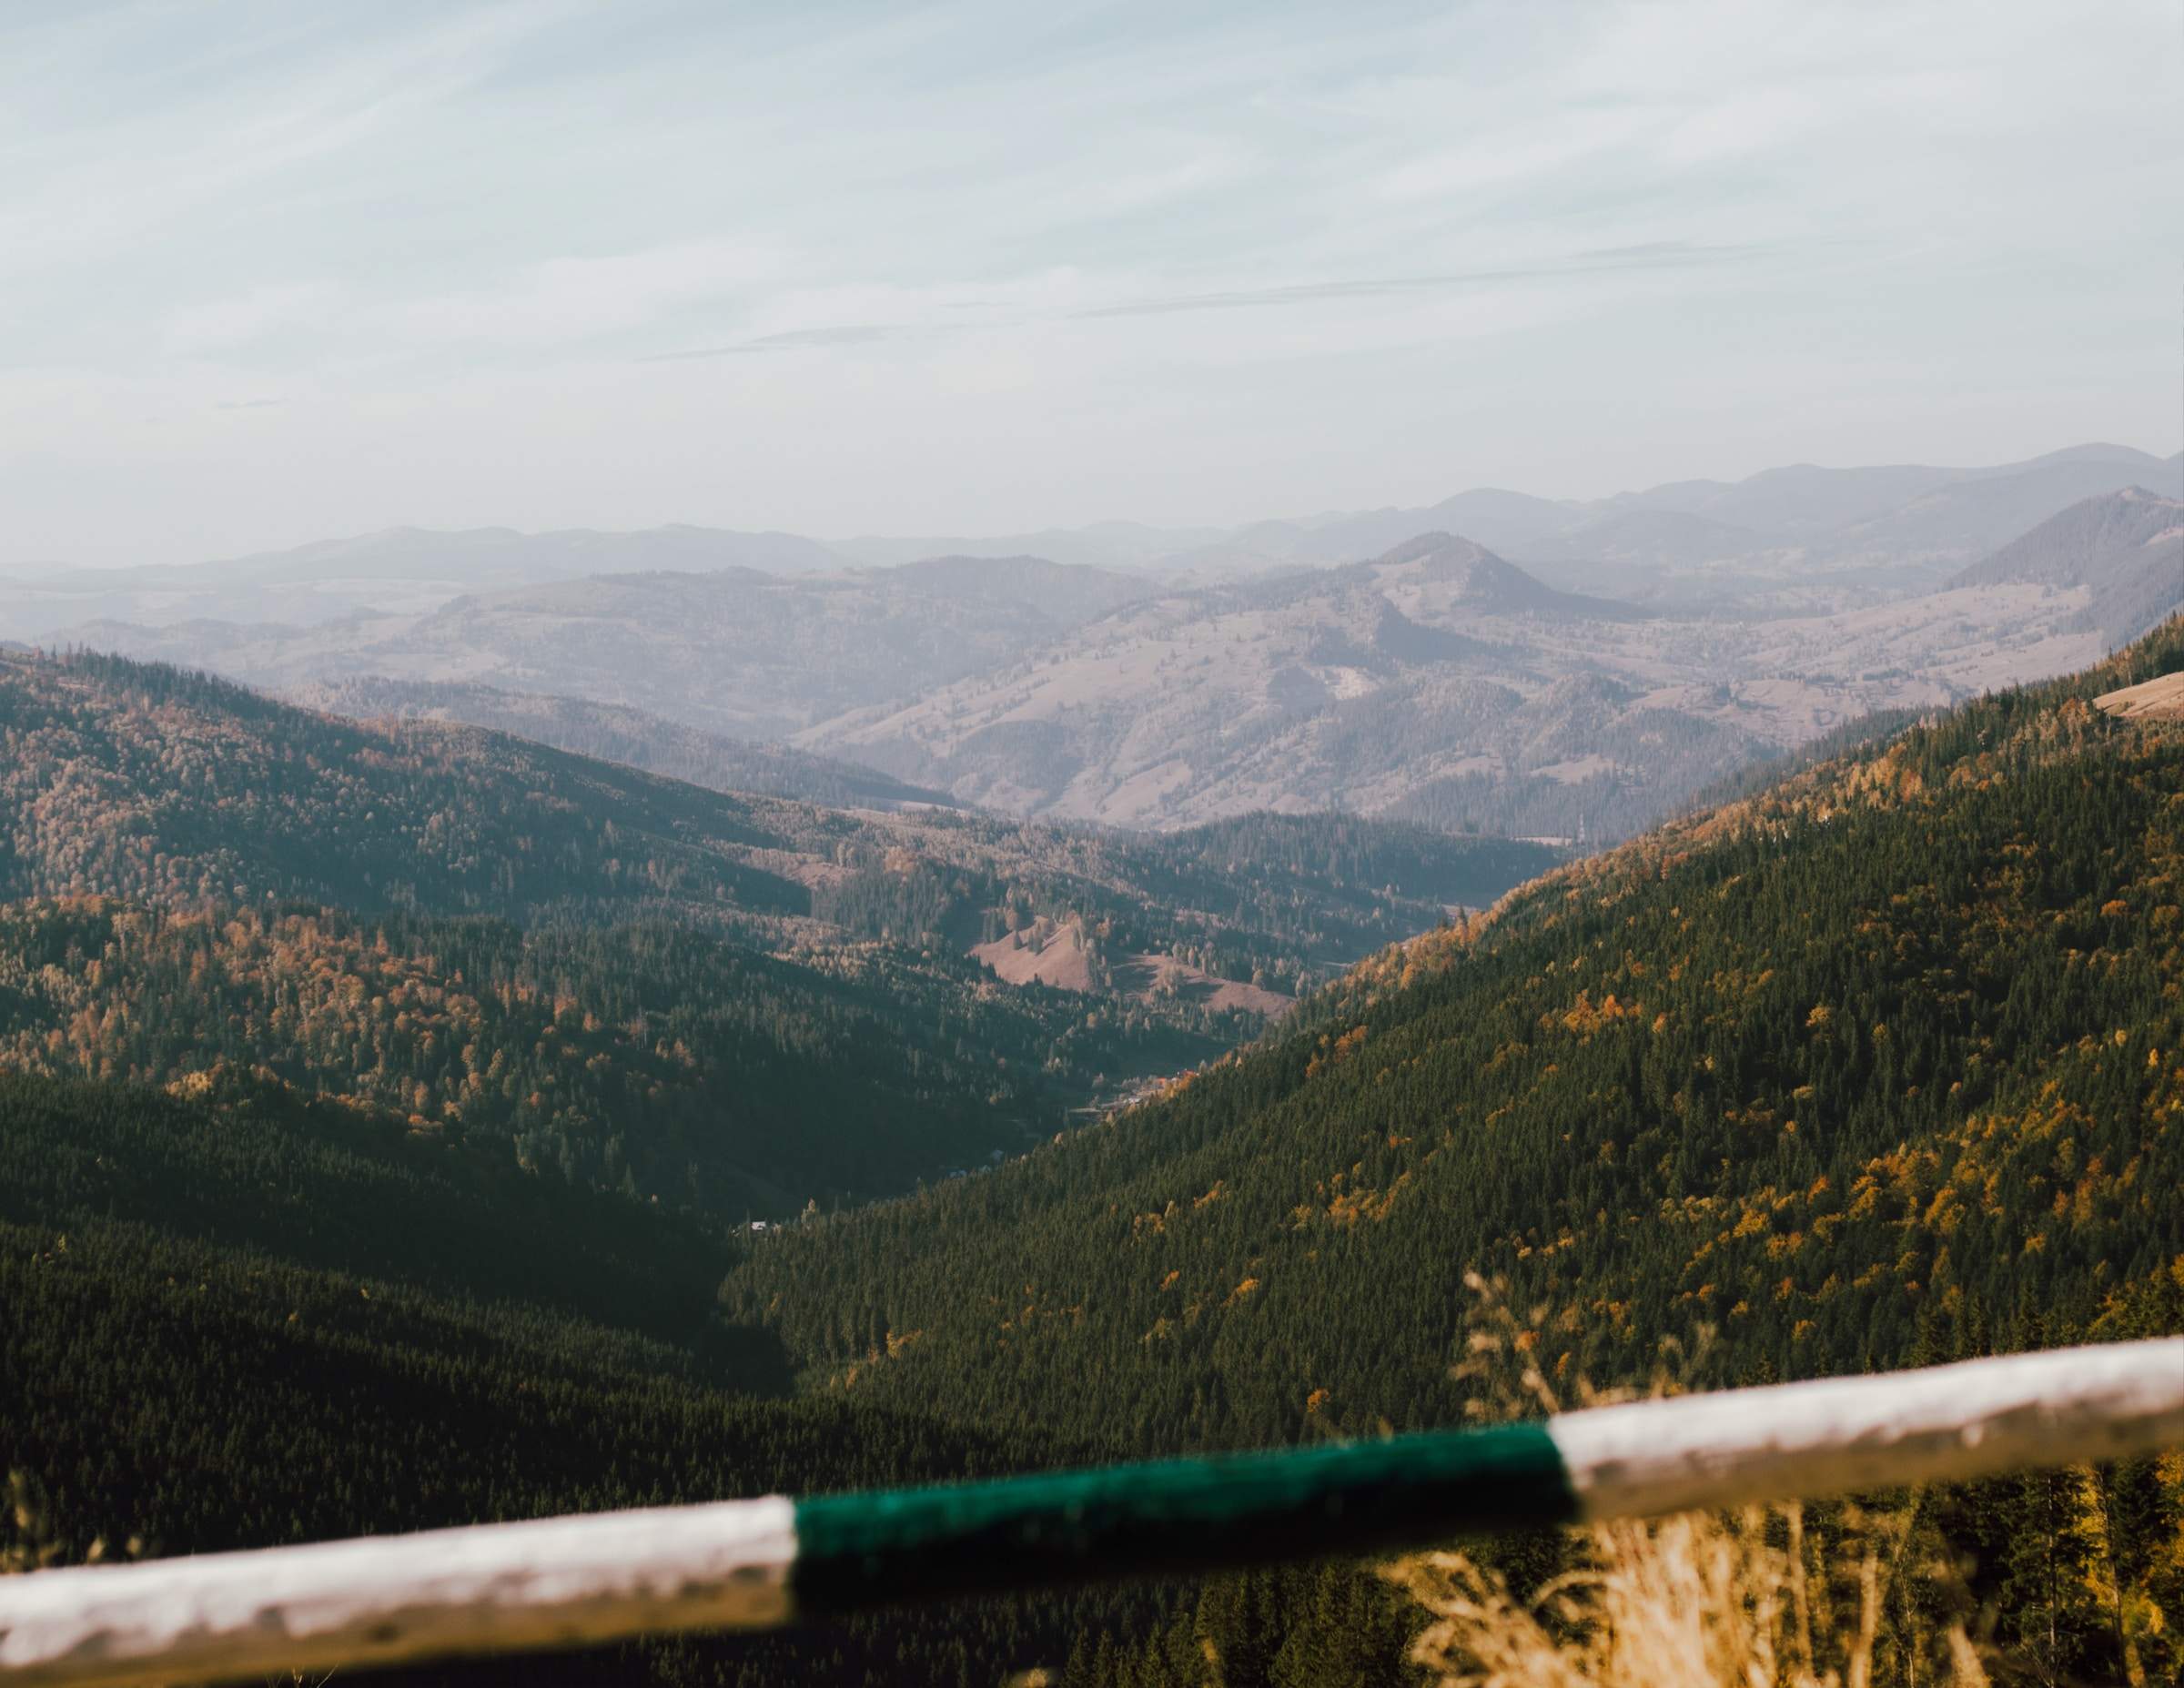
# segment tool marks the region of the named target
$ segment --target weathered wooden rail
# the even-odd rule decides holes
[[[886,1603],[1106,1576],[1168,1572],[1407,1547],[1458,1534],[1875,1490],[2058,1464],[2107,1461],[2184,1443],[2184,1338],[1984,1359],[1926,1370],[1673,1398],[1568,1413],[1538,1423],[872,1493],[723,1501],[112,1566],[51,1570],[0,1581],[0,1683],[11,1687],[210,1682],[265,1673],[595,1643],[647,1632],[712,1627],[757,1629]]]

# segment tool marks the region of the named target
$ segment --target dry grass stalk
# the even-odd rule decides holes
[[[1439,1688],[1873,1688],[1883,1612],[1902,1528],[1896,1519],[1866,1521],[1839,1544],[1824,1550],[1806,1538],[1800,1508],[1786,1504],[1724,1516],[1700,1514],[1591,1526],[1578,1532],[1578,1567],[1521,1600],[1502,1575],[1459,1551],[1408,1558],[1387,1571],[1431,1615],[1411,1653]],[[1933,1688],[1984,1688],[1988,1680],[1969,1635],[1953,1623],[1941,1633],[1916,1679]]]
[[[1914,1512],[1876,1513],[1845,1507],[1832,1514],[1826,1541],[1807,1531],[1804,1508],[1791,1501],[1724,1515],[1704,1513],[1593,1524],[1572,1531],[1573,1568],[1522,1599],[1501,1573],[1460,1550],[1414,1555],[1384,1569],[1431,1616],[1411,1653],[1439,1688],[1867,1688],[1899,1676],[1921,1688],[1987,1688],[1979,1649],[1959,1623],[1922,1639],[1917,1658],[1882,1657],[1884,1605],[1909,1576],[1949,1577],[1948,1568],[1904,1565]],[[1481,1385],[1476,1415],[1495,1420],[1562,1410],[1563,1404],[1530,1356],[1548,1309],[1520,1319],[1493,1285],[1472,1274],[1466,1280],[1480,1303],[1461,1376]],[[1672,1339],[1652,1392],[1673,1392],[1684,1356]],[[1612,1398],[1580,1384],[1578,1405],[1603,1404]]]

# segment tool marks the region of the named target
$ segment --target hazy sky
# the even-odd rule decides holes
[[[2179,284],[2184,267],[2184,6],[2149,4],[1391,5],[757,4],[5,0],[0,17],[0,563],[165,561],[234,553],[395,524],[637,527],[675,521],[819,533],[995,531],[1115,516],[1190,523],[1435,499],[1476,483],[1570,495],[1793,461],[1999,461],[2093,438],[2176,450],[2184,403]]]

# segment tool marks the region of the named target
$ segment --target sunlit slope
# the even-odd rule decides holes
[[[205,675],[96,655],[0,658],[0,896],[97,892],[163,903],[299,897],[351,906],[533,916],[544,912],[670,903],[711,913],[796,914],[809,907],[804,888],[750,862],[747,852],[773,841],[753,803],[487,733],[431,723],[367,726],[289,707]]]
[[[1718,1333],[1698,1376],[1795,1375],[1896,1365],[1929,1351],[2176,1325],[2184,1308],[2184,732],[2100,714],[2091,698],[2184,667],[2184,623],[2172,622],[2118,658],[2073,679],[1992,697],[1524,889],[1486,922],[1383,954],[1318,1000],[1281,1042],[1227,1062],[1163,1099],[982,1181],[775,1240],[723,1288],[732,1318],[778,1330],[812,1384],[1145,1448],[1272,1440],[1455,1419],[1468,1269],[1508,1276],[1520,1309],[1543,1308],[1526,1346],[1549,1376],[1643,1374],[1663,1338]]]

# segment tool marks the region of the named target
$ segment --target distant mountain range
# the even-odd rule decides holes
[[[1259,521],[1228,531],[1155,530],[1118,523],[983,542],[962,539],[857,539],[834,548],[864,562],[901,561],[938,551],[992,555],[1000,547],[1110,567],[1202,575],[1251,573],[1286,565],[1325,565],[1377,556],[1414,535],[1439,531],[1460,533],[1520,563],[1613,565],[1627,571],[1619,583],[1592,582],[1624,597],[1653,595],[1680,573],[1745,559],[1775,573],[1799,570],[1843,574],[1899,569],[1931,582],[2074,501],[2138,483],[2174,495],[2184,490],[2184,453],[2164,460],[2128,447],[2090,443],[2017,463],[1969,469],[1912,465],[1842,469],[1799,465],[1763,471],[1738,482],[1693,480],[1592,500],[1551,500],[1494,488],[1467,490],[1434,504]]]
[[[144,626],[92,622],[68,636],[94,647],[209,668],[276,690],[370,677],[437,682],[484,682],[507,690],[554,692],[649,711],[708,731],[756,739],[780,738],[848,710],[915,698],[951,681],[1016,659],[1146,590],[1143,581],[1107,571],[1031,560],[948,559],[893,570],[786,577],[740,568],[596,576],[462,596],[424,612],[357,616],[305,626],[199,621]]]
[[[2059,567],[2046,541],[2005,575],[1825,615],[1735,617],[1562,592],[1471,541],[1436,533],[1406,541],[1373,562],[1146,599],[1085,624],[1017,663],[954,682],[904,708],[859,710],[806,730],[794,742],[1006,811],[1162,827],[1267,806],[1337,807],[1522,835],[1622,834],[1671,811],[1728,768],[1786,749],[1876,710],[1934,707],[1986,689],[2078,666],[2184,602],[2184,562],[2157,536],[2166,500],[2112,492],[2054,519],[2064,530],[2139,535],[2154,589],[2131,568]],[[2111,503],[2137,513],[2126,523],[2105,512]]]
[[[1735,482],[1691,480],[1591,500],[1546,499],[1499,489],[1472,489],[1430,505],[1261,520],[1232,527],[1162,528],[1127,521],[998,535],[868,536],[829,541],[790,533],[672,526],[639,531],[399,529],[219,561],[122,569],[0,571],[0,635],[37,640],[95,620],[162,623],[202,619],[309,624],[366,611],[415,614],[464,594],[494,592],[598,574],[751,570],[794,577],[948,558],[1026,558],[1151,577],[1158,585],[1208,584],[1287,569],[1357,561],[1432,531],[1461,534],[1562,585],[1625,598],[1790,602],[1814,580],[1880,591],[1936,582],[2076,500],[2137,484],[2170,497],[2184,494],[2184,454],[2164,460],[2128,447],[2089,443],[2017,463],[1984,467],[1775,468]]]
[[[1255,524],[1215,536],[1107,524],[1056,548],[1123,565],[959,549],[878,567],[784,535],[396,535],[184,571],[134,571],[116,601],[159,600],[137,619],[81,619],[37,634],[39,619],[116,596],[43,585],[0,597],[0,630],[199,667],[348,712],[446,714],[722,785],[868,807],[947,801],[1016,814],[1166,830],[1266,809],[1337,809],[1522,837],[1608,839],[1643,827],[1739,769],[1879,711],[1922,710],[2087,664],[2184,604],[2179,461],[2096,445],[1990,470],[1785,468],[1734,483],[1688,481],[1582,506],[1480,490],[1431,507]],[[389,598],[338,615],[168,617],[203,593],[245,596],[264,612],[321,591]],[[402,571],[471,567],[514,582],[448,596]],[[632,555],[680,566],[525,580]]]

